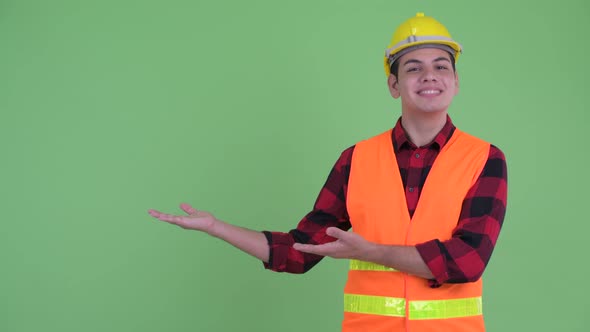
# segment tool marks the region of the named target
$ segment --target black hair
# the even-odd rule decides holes
[[[401,59],[398,59],[391,65],[390,70],[391,74],[393,74],[396,78],[396,80],[398,76],[399,64],[399,60]],[[452,66],[454,72],[456,71],[455,64],[455,58],[453,54],[449,53]]]

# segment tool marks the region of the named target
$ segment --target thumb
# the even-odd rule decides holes
[[[182,203],[181,205],[180,203],[180,208],[185,212],[190,215],[195,214],[197,212],[190,204],[186,203]]]
[[[339,239],[344,239],[349,235],[348,232],[342,230],[336,227],[330,227],[326,229],[326,234],[332,237]]]

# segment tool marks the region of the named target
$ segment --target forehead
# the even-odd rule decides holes
[[[417,60],[422,62],[429,63],[441,58],[441,57],[452,61],[449,53],[443,50],[436,48],[424,48],[415,50],[403,55],[399,60],[399,63],[402,65],[407,61],[411,59],[413,60]]]

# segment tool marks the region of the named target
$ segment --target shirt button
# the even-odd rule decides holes
[[[414,191],[414,187],[410,187],[408,190],[410,191],[408,192],[413,192]]]
[[[417,152],[415,155],[415,158],[419,158],[420,156],[419,152],[418,154]]]

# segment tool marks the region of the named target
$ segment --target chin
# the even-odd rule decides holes
[[[420,108],[417,110],[421,113],[432,114],[442,113],[446,111],[448,109],[445,107],[425,107],[424,108]]]

